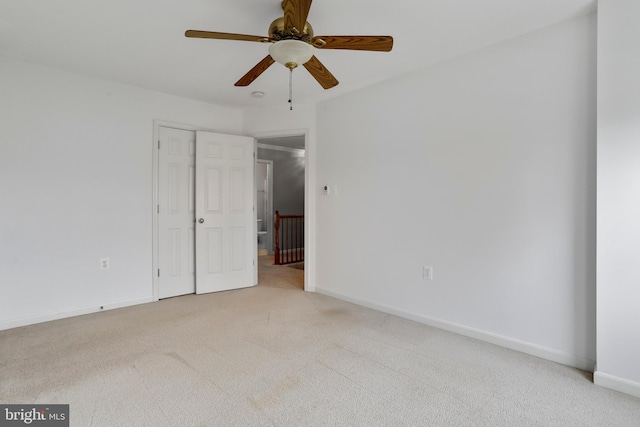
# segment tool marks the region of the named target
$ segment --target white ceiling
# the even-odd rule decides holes
[[[276,63],[247,88],[234,87],[235,82],[267,55],[268,44],[247,42],[184,38],[185,30],[192,29],[266,36],[270,22],[283,15],[278,0],[0,0],[0,55],[92,76],[222,105],[243,106],[266,106],[286,103],[288,99],[288,70]],[[294,103],[311,103],[347,92],[494,44],[594,10],[597,0],[314,0],[308,19],[317,35],[390,35],[394,37],[394,49],[391,53],[327,50],[316,51],[316,55],[341,83],[336,88],[324,91],[302,67],[294,71]],[[262,91],[267,94],[262,100],[251,97],[251,91]]]

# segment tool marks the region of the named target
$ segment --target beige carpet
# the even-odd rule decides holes
[[[260,265],[260,287],[200,296],[191,295],[138,306],[0,332],[0,403],[69,403],[72,426],[441,426],[640,426],[640,399],[592,385],[591,374],[324,296],[301,292],[300,270]]]
[[[302,263],[287,264],[287,267],[302,270],[304,270],[304,262],[300,262]]]
[[[291,266],[278,266],[274,265],[274,256],[260,256],[258,259],[259,270],[258,268],[258,286],[264,286],[304,290],[304,273],[303,269],[297,268],[287,268]]]

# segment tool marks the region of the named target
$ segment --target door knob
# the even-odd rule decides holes
[[[204,219],[202,218],[201,218],[197,221],[200,223],[204,223]]]

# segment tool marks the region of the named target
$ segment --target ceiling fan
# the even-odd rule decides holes
[[[376,51],[386,52],[391,51],[394,39],[390,36],[315,36],[311,25],[306,21],[311,7],[312,0],[283,0],[281,6],[284,12],[284,16],[275,20],[271,23],[268,37],[228,33],[192,30],[185,31],[185,37],[248,41],[266,43],[272,43],[269,49],[269,54],[238,81],[234,86],[248,86],[275,62],[280,63],[291,70],[302,64],[324,89],[329,89],[338,85],[338,81],[314,55],[314,49],[334,49]]]

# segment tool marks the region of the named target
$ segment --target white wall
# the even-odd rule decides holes
[[[263,138],[274,136],[288,135],[291,130],[296,131],[307,131],[311,134],[309,140],[314,136],[316,117],[316,111],[315,106],[304,104],[296,104],[293,111],[289,111],[289,105],[285,100],[279,108],[248,108],[244,110],[243,122],[245,132],[249,135],[257,135]],[[302,135],[298,132],[293,132],[294,135]],[[305,141],[308,145],[310,141]]]
[[[338,195],[318,196],[317,255],[317,291],[326,293],[585,369],[592,369],[595,358],[595,305],[596,19],[592,13],[423,71],[320,104],[317,115],[317,185],[338,185]],[[434,281],[422,280],[422,265],[434,266]]]
[[[283,103],[281,108],[253,108],[244,110],[244,130],[246,134],[259,138],[266,138],[282,136],[294,136],[305,135],[305,279],[305,291],[315,291],[316,267],[315,245],[316,241],[316,202],[317,198],[316,169],[316,106],[301,104],[296,104],[291,112],[287,103]]]
[[[636,0],[600,0],[598,16],[598,251],[597,277],[598,319],[597,371],[594,376],[596,383],[635,395],[640,397],[640,286],[637,278],[640,255],[640,29],[640,3]]]
[[[0,205],[0,329],[66,316],[152,300],[152,146],[154,119],[190,124],[230,133],[240,133],[242,129],[242,112],[128,86],[108,82],[6,59],[0,59]],[[98,271],[100,257],[111,257],[111,270]]]

